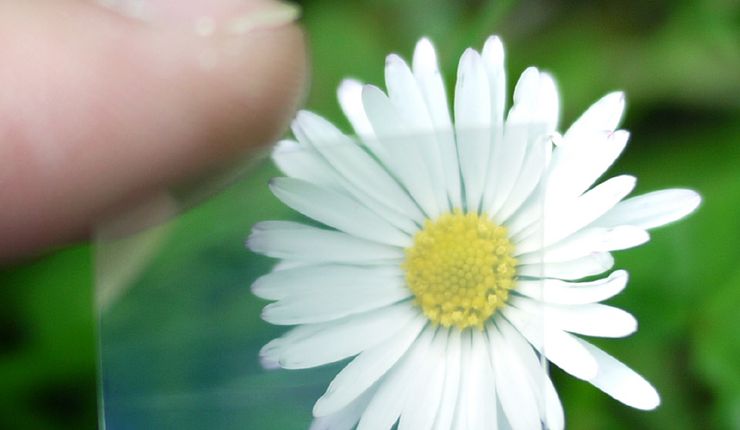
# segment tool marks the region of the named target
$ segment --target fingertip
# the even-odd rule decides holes
[[[0,52],[9,66],[7,83],[24,91],[0,94],[0,154],[4,159],[0,206],[13,209],[0,212],[0,232],[5,241],[0,261],[34,253],[84,236],[114,208],[140,195],[164,192],[195,176],[200,176],[278,138],[284,131],[304,93],[307,64],[303,33],[294,22],[253,28],[241,34],[184,31],[179,27],[144,26],[99,7],[70,1],[64,13],[27,9],[16,14],[35,25],[8,29],[11,37],[0,42]],[[13,40],[21,37],[23,51]],[[9,15],[8,22],[24,22]]]

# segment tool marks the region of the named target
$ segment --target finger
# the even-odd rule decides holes
[[[0,252],[0,260],[26,255],[89,233],[92,223],[117,203],[143,193],[165,188],[278,137],[291,117],[303,91],[306,61],[301,31],[290,22],[292,10],[268,0],[241,2],[225,0],[207,2],[162,0],[135,11],[142,14],[146,20],[135,20],[93,4],[69,1],[7,2],[0,3]]]

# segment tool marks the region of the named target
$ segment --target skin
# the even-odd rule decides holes
[[[146,23],[92,3],[78,0],[41,0],[32,2],[0,2],[0,265],[16,262],[89,237],[95,224],[121,207],[141,198],[164,193],[195,177],[203,177],[229,162],[277,139],[283,133],[298,106],[305,87],[307,62],[302,31],[292,22],[270,23],[236,35],[223,29],[232,18],[255,16],[275,4],[264,0],[203,2],[162,0]],[[215,26],[203,25],[199,35],[194,22],[206,14]]]

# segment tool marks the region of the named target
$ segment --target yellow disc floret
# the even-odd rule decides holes
[[[455,326],[461,329],[472,327],[482,328],[484,323],[507,301],[508,294],[514,283],[516,260],[512,257],[513,249],[505,228],[494,223],[484,214],[471,213],[465,214],[458,210],[453,213],[447,213],[435,220],[427,220],[423,229],[416,234],[412,246],[406,249],[406,256],[403,266],[408,286],[414,294],[417,304],[431,321],[446,327]]]

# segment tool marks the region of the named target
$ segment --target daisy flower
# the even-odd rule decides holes
[[[595,103],[563,134],[558,133],[559,97],[553,77],[535,68],[526,69],[513,90],[513,103],[507,114],[503,45],[496,36],[489,38],[480,53],[468,48],[460,59],[451,116],[433,45],[425,38],[416,46],[411,67],[395,54],[387,58],[385,76],[387,91],[347,79],[338,90],[339,101],[358,137],[347,136],[321,117],[301,111],[291,127],[296,139],[279,142],[272,159],[286,176],[273,179],[269,188],[283,203],[318,223],[267,221],[255,225],[247,243],[251,250],[280,260],[274,270],[253,283],[255,295],[274,302],[265,306],[262,317],[272,324],[297,326],[261,349],[261,361],[267,368],[306,369],[351,358],[315,404],[313,429],[398,429],[563,429],[564,411],[543,363],[551,362],[573,376],[586,381],[626,405],[649,411],[661,402],[655,389],[631,368],[576,335],[621,338],[636,331],[637,321],[624,310],[598,303],[620,293],[627,283],[627,273],[621,269],[593,281],[614,266],[610,252],[637,246],[649,240],[647,230],[678,220],[696,209],[701,199],[693,190],[669,189],[629,198],[636,178],[622,174],[593,185],[624,149],[629,132],[617,129],[624,107],[624,94],[615,91]]]

